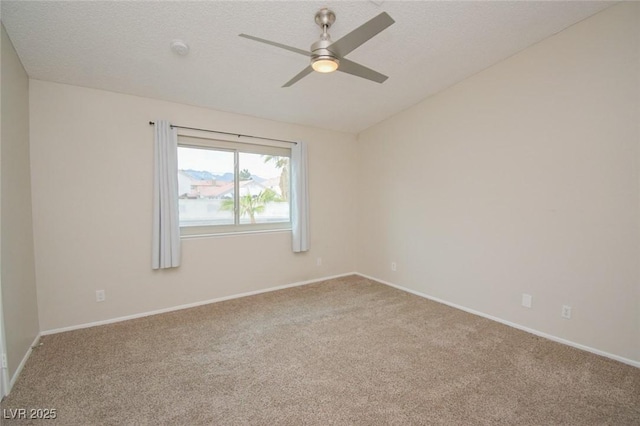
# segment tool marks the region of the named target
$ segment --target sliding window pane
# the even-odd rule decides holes
[[[240,223],[245,224],[290,222],[290,157],[239,152],[239,193]]]
[[[234,153],[230,151],[202,148],[179,146],[178,152],[179,212],[180,227],[193,226],[228,225],[234,225]]]

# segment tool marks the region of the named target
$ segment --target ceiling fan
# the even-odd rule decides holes
[[[345,56],[394,23],[395,21],[385,12],[378,15],[335,42],[331,40],[328,30],[335,21],[336,15],[330,10],[324,7],[315,14],[315,22],[323,29],[319,40],[312,44],[310,51],[304,50],[245,34],[238,34],[242,37],[281,48],[310,57],[312,63],[281,87],[289,87],[313,71],[324,73],[332,72],[337,70],[382,84],[388,77],[378,72],[345,58]]]

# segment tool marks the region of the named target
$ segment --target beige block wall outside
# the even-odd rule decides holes
[[[329,276],[353,272],[355,267],[355,187],[356,139],[353,135],[277,122],[168,102],[79,87],[32,80],[30,96],[32,177],[40,327],[44,331],[106,320]],[[173,270],[151,271],[152,178],[153,174],[153,128],[147,122],[163,118],[179,125],[308,142],[310,194],[311,251],[295,255],[291,250],[291,233],[283,232],[182,240],[182,266]],[[106,302],[95,303],[95,291],[106,290]],[[316,266],[317,256],[322,258],[322,266]]]
[[[9,379],[13,378],[17,369],[39,332],[34,259],[29,151],[29,81],[26,73],[3,26],[1,30],[1,108],[0,179],[1,183],[0,198],[0,218],[1,262],[0,285],[2,296],[4,323]]]
[[[492,316],[632,360],[640,361],[639,206],[640,4],[624,2],[571,27],[359,134],[359,239],[358,271]],[[534,296],[531,310],[521,307],[522,292]],[[561,318],[561,307],[565,304],[573,307],[571,320]],[[397,272],[391,272],[390,262],[397,262]]]

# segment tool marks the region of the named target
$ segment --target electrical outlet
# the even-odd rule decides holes
[[[527,308],[531,308],[532,306],[532,296],[528,294],[524,293],[522,295],[522,306],[526,307]]]
[[[106,300],[105,290],[97,290],[96,293],[96,302],[102,302]]]
[[[562,318],[569,319],[571,318],[571,313],[572,309],[571,306],[565,305],[562,306],[561,314]]]
[[[396,271],[397,270],[397,266],[396,262],[391,262],[391,269],[392,271]]]
[[[317,266],[321,266],[322,264],[322,259],[323,258],[319,257],[317,259],[316,265],[317,263]]]

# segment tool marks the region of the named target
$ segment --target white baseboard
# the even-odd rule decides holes
[[[13,386],[17,380],[25,365],[32,352],[34,347],[38,345],[41,336],[42,335],[38,334],[28,349],[24,356],[13,375],[9,383],[9,387],[8,387],[6,395],[9,395]]]
[[[357,272],[351,272],[283,285],[219,298],[202,301],[141,313],[99,321],[43,331],[36,338],[32,346],[37,345],[40,336],[53,334],[80,329],[115,323],[138,318],[180,310],[264,293],[315,283],[331,279],[353,275],[357,275],[421,297],[482,317],[489,319],[514,328],[566,345],[612,359],[635,367],[640,369],[640,362],[603,351],[578,343],[546,333],[481,312],[407,288],[373,277]],[[31,353],[31,347],[10,382],[9,390],[10,390]]]
[[[407,288],[370,276],[360,273],[356,273],[357,275],[424,298],[479,316],[492,320],[517,329],[545,338],[549,340],[570,346],[624,363],[635,367],[640,368],[640,362],[606,352],[562,338],[533,329],[478,311],[459,305]]]
[[[253,291],[233,295],[186,304],[135,314],[94,322],[59,328],[42,331],[40,335],[49,335],[69,331],[120,322],[138,318],[180,310],[244,297],[285,289],[295,287],[311,284],[331,279],[354,275],[359,275],[355,272],[348,273],[330,276],[304,281]]]
[[[175,311],[259,294],[315,283],[331,279],[353,275],[357,275],[424,298],[482,317],[501,323],[506,325],[547,339],[615,360],[635,367],[640,369],[640,362],[629,359],[574,342],[530,328],[459,305],[407,288],[373,277],[357,272],[348,273],[330,276],[284,285],[213,299],[151,311],[116,318],[49,330],[44,331],[37,335],[11,378],[7,392],[9,394],[32,352],[32,348],[38,345],[41,336],[120,322],[143,317]]]

